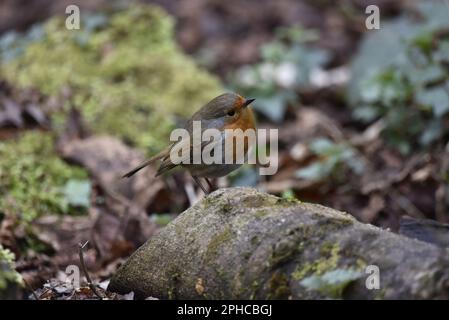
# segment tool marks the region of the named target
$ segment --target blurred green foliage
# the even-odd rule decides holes
[[[84,169],[67,164],[58,157],[54,151],[54,142],[51,134],[40,132],[27,132],[16,140],[9,140],[5,142],[0,142],[0,194],[0,212],[18,215],[21,223],[27,224],[37,217],[43,214],[55,214],[84,212],[89,202],[73,202],[78,190],[70,190],[70,184],[87,180],[87,174]],[[91,192],[84,189],[84,197]]]
[[[8,285],[12,284],[16,284],[21,285],[22,283],[22,278],[20,274],[15,270],[15,262],[14,264],[15,257],[14,253],[9,250],[5,248],[0,244],[0,297],[2,295],[1,291],[7,289]]]
[[[281,195],[282,198],[290,200],[296,199],[296,197],[294,191],[292,189],[288,189],[284,191],[283,191]]]
[[[281,122],[284,118],[286,108],[289,103],[297,103],[300,99],[298,92],[299,89],[307,89],[310,85],[310,77],[311,71],[322,66],[329,61],[330,56],[328,52],[321,49],[310,48],[306,43],[317,39],[318,35],[314,32],[310,30],[305,30],[300,27],[291,27],[287,28],[280,28],[277,32],[277,36],[275,40],[266,44],[261,47],[261,62],[254,65],[242,67],[232,78],[231,82],[236,91],[240,92],[245,96],[256,98],[254,108],[272,121],[277,122]]]
[[[155,223],[160,226],[165,226],[171,222],[175,217],[173,214],[161,213],[163,214],[152,214],[151,216],[151,220]]]
[[[36,87],[49,95],[58,95],[68,87],[71,92],[63,107],[67,111],[72,103],[80,109],[93,130],[118,136],[142,148],[151,147],[153,153],[167,144],[169,132],[175,124],[174,115],[189,116],[209,100],[220,93],[221,86],[217,78],[198,68],[192,60],[180,51],[174,40],[173,19],[157,6],[132,5],[128,8],[108,15],[82,13],[81,30],[66,30],[63,18],[52,18],[41,27],[37,26],[26,35],[8,34],[0,40],[0,56],[2,60],[0,74],[15,85]],[[58,125],[64,117],[60,114],[53,118]]]
[[[448,9],[443,2],[427,1],[418,4],[419,19],[404,15],[388,23],[382,23],[380,30],[369,32],[360,49],[352,65],[352,79],[348,89],[348,99],[353,108],[355,118],[368,123],[380,118],[385,122],[384,136],[389,143],[395,146],[404,154],[408,154],[415,146],[425,147],[449,134],[449,129],[443,123],[449,112],[449,14]]]
[[[89,180],[81,180],[71,179],[65,184],[62,191],[65,198],[68,204],[74,207],[85,207],[85,208],[89,207],[91,190],[91,185]]]
[[[316,161],[305,167],[296,171],[296,177],[303,179],[318,181],[331,177],[338,181],[344,177],[348,169],[357,174],[361,173],[363,169],[363,163],[358,158],[353,148],[349,145],[345,143],[335,143],[326,138],[318,138],[309,143],[309,148],[314,155],[318,157]]]

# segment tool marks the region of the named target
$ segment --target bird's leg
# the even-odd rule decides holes
[[[212,189],[213,191],[213,186],[211,182],[208,178],[205,178],[206,181],[211,191]]]
[[[196,176],[192,175],[192,177],[196,183],[203,191],[207,196],[209,193],[205,187],[201,184],[200,180]]]

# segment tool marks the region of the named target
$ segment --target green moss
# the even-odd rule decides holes
[[[208,261],[214,258],[218,252],[219,248],[223,245],[224,242],[229,241],[232,237],[232,233],[229,227],[226,227],[222,232],[213,238],[211,240],[208,245],[206,253],[206,257]]]
[[[259,290],[260,285],[258,281],[257,280],[253,280],[252,284],[251,285],[251,294],[249,298],[249,300],[254,300],[258,290]]]
[[[181,52],[174,41],[173,20],[158,6],[134,5],[125,10],[117,11],[103,18],[102,22],[93,27],[91,21],[98,19],[98,15],[82,15],[81,25],[86,27],[76,30],[66,30],[63,18],[52,18],[43,27],[44,35],[39,39],[26,45],[23,53],[1,66],[1,75],[16,85],[24,87],[31,86],[36,87],[48,95],[58,95],[66,88],[70,88],[70,95],[64,106],[62,112],[54,116],[55,123],[60,123],[68,107],[73,104],[80,108],[91,127],[97,132],[116,135],[142,148],[150,147],[152,152],[166,145],[170,131],[174,125],[173,115],[189,116],[210,99],[219,94],[221,87],[218,79],[198,68],[191,59]]]
[[[294,256],[298,249],[297,243],[295,238],[289,237],[285,237],[277,242],[273,249],[272,255],[270,256],[269,261],[270,266],[273,268],[276,266],[280,265],[287,261],[291,260]]]
[[[358,258],[355,263],[356,267],[357,268],[355,269],[360,271],[365,269],[368,264],[367,265],[366,261],[360,258]]]
[[[174,289],[173,288],[169,288],[169,290],[167,292],[168,296],[168,300],[174,300],[175,298],[174,291],[173,291]]]
[[[20,274],[15,270],[15,265],[14,261],[15,257],[13,253],[10,250],[6,249],[0,244],[0,291],[7,289],[8,284],[17,284],[22,285],[22,278]],[[0,294],[1,297],[1,291]]]
[[[259,218],[261,218],[269,214],[270,213],[269,211],[265,209],[266,210],[260,210],[256,211],[254,215]]]
[[[274,196],[263,196],[259,194],[255,194],[246,197],[241,200],[244,206],[255,208],[271,207],[272,206],[276,204],[277,204],[279,198]]]
[[[228,202],[224,203],[223,203],[221,207],[223,213],[231,212],[233,208],[232,204],[231,204]]]
[[[28,223],[42,214],[55,213],[70,213],[70,206],[64,194],[64,186],[70,179],[87,179],[87,174],[83,169],[66,164],[54,153],[52,136],[47,133],[39,132],[27,132],[17,139],[5,142],[0,142],[0,194],[0,212],[20,215],[20,222]]]
[[[280,273],[276,272],[274,273],[273,273],[268,283],[269,291],[269,295],[268,295],[270,299],[288,299],[291,293],[289,286],[288,278],[284,273]]]
[[[290,206],[295,205],[301,203],[301,201],[295,198],[278,198],[276,199],[276,203],[277,205]]]
[[[386,289],[384,288],[385,289],[381,289],[377,291],[375,296],[374,299],[377,300],[383,300],[385,299]]]
[[[257,234],[253,236],[250,241],[251,242],[251,246],[253,247],[257,247],[261,241],[260,237]]]
[[[291,275],[294,280],[300,280],[309,275],[321,275],[328,271],[332,270],[338,267],[338,263],[340,259],[340,245],[329,242],[325,242],[320,249],[320,255],[324,257],[318,259],[311,263],[308,262],[297,268]]]
[[[323,243],[320,248],[320,255],[324,255],[326,256],[330,254],[331,256],[333,252],[336,251],[336,247],[335,247],[334,243],[327,241]],[[338,246],[337,248],[337,254],[338,252]]]

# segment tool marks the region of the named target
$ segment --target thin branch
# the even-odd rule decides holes
[[[101,299],[103,299],[103,298],[99,293],[97,290],[96,286],[93,283],[90,277],[85,264],[83,250],[89,242],[90,241],[87,241],[83,244],[79,243],[79,257],[82,269],[85,276],[87,280],[89,288],[90,288],[95,295]]]

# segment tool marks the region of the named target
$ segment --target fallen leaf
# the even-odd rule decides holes
[[[199,295],[203,295],[203,294],[205,290],[203,283],[203,279],[202,278],[198,278],[196,283],[195,285],[195,289],[198,294]]]

